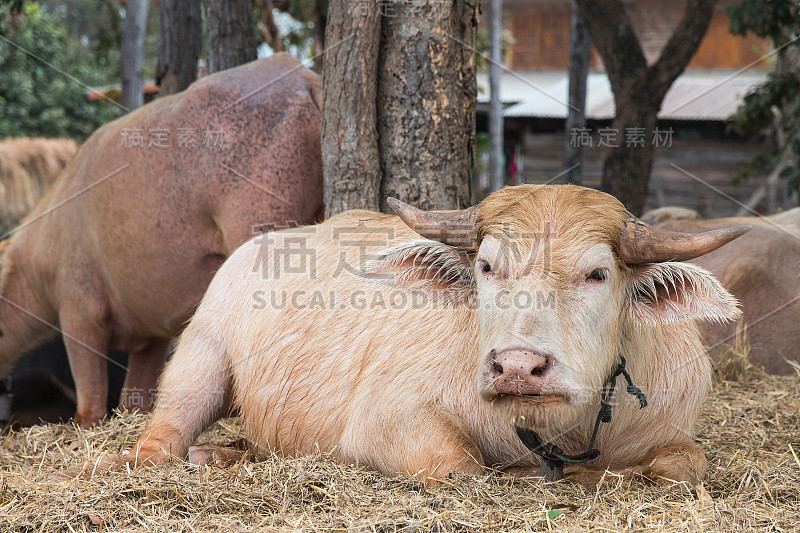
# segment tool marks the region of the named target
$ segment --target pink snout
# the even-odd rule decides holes
[[[543,378],[551,366],[551,356],[546,353],[531,349],[509,349],[499,353],[494,350],[491,351],[487,359],[486,374],[493,386],[494,392],[498,394],[523,395],[537,395],[541,394]]]

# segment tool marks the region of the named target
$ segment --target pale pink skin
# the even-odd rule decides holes
[[[698,481],[704,477],[705,457],[692,443],[692,431],[710,384],[710,366],[695,323],[699,319],[724,320],[738,315],[735,301],[708,272],[688,264],[668,263],[631,268],[620,263],[611,244],[597,235],[620,235],[624,211],[616,200],[596,191],[564,186],[520,186],[495,193],[481,205],[482,242],[476,254],[420,238],[396,217],[361,211],[347,212],[315,227],[303,242],[317,253],[314,279],[308,272],[274,274],[274,255],[299,236],[295,231],[275,234],[267,248],[254,241],[244,244],[225,263],[212,282],[161,380],[159,398],[148,426],[129,455],[101,458],[99,468],[125,463],[162,462],[171,454],[184,456],[197,435],[226,410],[231,397],[240,408],[246,435],[256,452],[276,451],[290,456],[328,450],[342,462],[363,464],[387,474],[407,474],[433,481],[452,472],[481,473],[487,465],[522,474],[538,473],[538,458],[529,453],[515,434],[514,423],[531,428],[569,453],[584,452],[599,405],[599,390],[621,351],[636,382],[648,395],[650,405],[642,411],[619,380],[612,423],[601,428],[596,443],[602,455],[585,466],[566,469],[569,477],[582,482],[596,481],[606,468],[616,472],[643,474],[654,480]],[[549,353],[549,367],[540,377],[520,374],[503,383],[490,373],[492,350],[531,365],[525,353]],[[476,294],[478,307],[425,304],[417,308],[368,305],[414,292],[443,300],[445,292],[459,302]],[[339,230],[359,225],[391,231],[391,238],[384,243],[344,246]],[[552,306],[525,308],[502,305],[504,289],[511,298],[524,292],[555,294]],[[513,219],[540,229],[536,238],[507,238],[498,228]],[[544,401],[513,395],[515,378],[531,391],[557,396]],[[295,305],[271,305],[270,292],[298,295]],[[335,304],[310,305],[317,289],[327,303],[333,292]],[[340,270],[341,260],[361,268],[361,276]],[[376,240],[374,233],[343,237],[347,240]],[[606,280],[591,280],[589,273],[604,268]],[[204,460],[215,455],[201,448],[192,459]],[[265,256],[271,268],[265,276],[260,265]],[[491,262],[492,272],[484,272],[483,261]]]
[[[285,53],[199,80],[183,93],[160,99],[99,129],[80,149],[61,177],[0,249],[0,330],[0,376],[5,376],[22,353],[57,333],[46,323],[63,329],[77,395],[76,423],[86,427],[104,418],[108,392],[106,352],[110,346],[131,353],[125,388],[143,393],[129,407],[147,407],[171,338],[183,328],[219,266],[234,249],[267,227],[312,223],[323,214],[320,145],[321,80]],[[166,128],[171,148],[148,147],[150,131]],[[141,128],[145,135],[144,148],[123,145],[133,128]],[[195,146],[178,146],[179,131],[194,130]],[[214,133],[206,144],[206,132],[224,132],[225,146],[215,145],[222,136]]]

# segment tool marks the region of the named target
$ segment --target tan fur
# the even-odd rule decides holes
[[[800,207],[768,217],[735,217],[709,220],[668,222],[663,227],[677,231],[696,232],[742,224],[752,225],[753,229],[747,234],[727,245],[692,262],[712,272],[742,304],[750,349],[748,357],[752,363],[770,373],[790,374],[795,371],[787,361],[800,361]],[[732,324],[709,324],[705,328],[709,343],[720,356],[734,343],[736,326]]]
[[[625,354],[632,377],[648,395],[650,405],[642,411],[619,380],[612,423],[601,427],[596,444],[602,454],[583,468],[643,471],[657,450],[680,445],[694,450],[691,433],[710,383],[710,367],[694,321],[705,316],[737,316],[731,297],[702,270],[667,263],[671,272],[682,272],[683,280],[658,293],[679,307],[689,301],[698,311],[694,317],[641,320],[631,307],[638,273],[620,264],[614,252],[627,213],[613,197],[587,189],[565,186],[518,186],[493,194],[481,206],[481,243],[477,254],[422,240],[397,218],[360,211],[345,213],[315,227],[273,234],[269,242],[253,240],[239,248],[217,273],[164,374],[156,409],[134,452],[158,458],[159,446],[184,455],[190,443],[225,407],[224,397],[231,393],[241,411],[246,435],[257,451],[298,455],[325,449],[344,462],[367,465],[385,473],[438,478],[450,472],[480,472],[486,465],[523,473],[536,473],[538,461],[517,438],[513,423],[532,428],[570,454],[585,451],[599,405],[599,392],[619,353]],[[538,406],[525,400],[499,397],[484,376],[488,353],[514,343],[550,347],[556,368],[545,386],[568,394],[568,401]],[[524,291],[555,291],[554,307],[515,309],[492,303],[502,287],[517,295]],[[315,269],[274,270],[284,253],[301,236],[304,249],[315,250]],[[479,268],[480,257],[508,258],[504,266],[491,278]],[[672,476],[703,478],[695,462],[666,468]],[[610,269],[606,284],[590,285],[584,275],[601,264]],[[471,289],[460,288],[447,299],[447,286],[469,284]],[[693,282],[710,287],[692,297]],[[412,306],[411,297],[422,293],[428,300]],[[289,294],[286,306],[269,294]],[[326,302],[313,306],[313,295],[322,294]],[[353,273],[338,268],[344,263],[361,271]],[[121,462],[136,462],[133,452]],[[403,297],[407,304],[391,306]],[[656,306],[650,315],[661,316]]]
[[[686,208],[673,206],[668,206],[664,207],[658,208],[645,212],[640,218],[644,222],[651,225],[658,225],[673,220],[695,220],[700,218],[699,213],[694,210]]]
[[[0,378],[25,350],[63,329],[77,394],[76,422],[89,426],[105,415],[107,399],[107,363],[104,356],[110,346],[131,353],[125,386],[142,400],[127,407],[147,407],[171,337],[183,328],[223,259],[253,235],[271,228],[314,222],[322,209],[319,107],[310,94],[321,89],[321,79],[287,54],[279,54],[198,80],[182,93],[159,99],[100,128],[84,144],[58,180],[16,230],[2,255],[0,314]],[[149,144],[157,131],[166,132],[166,148]],[[130,145],[134,130],[144,136],[143,146]],[[180,141],[184,132],[195,144]]]
[[[72,139],[17,138],[0,141],[0,213],[5,221],[14,221],[24,216],[33,205],[52,184],[77,151],[79,146]]]

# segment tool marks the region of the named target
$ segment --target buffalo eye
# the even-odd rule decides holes
[[[607,277],[607,269],[595,269],[586,275],[586,282],[600,282],[604,281]]]
[[[479,260],[480,266],[480,271],[486,274],[492,274],[493,272],[491,265],[487,262],[483,260]]]

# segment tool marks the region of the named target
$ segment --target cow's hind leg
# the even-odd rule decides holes
[[[132,456],[127,459],[138,463],[142,462],[157,463],[167,460],[170,455],[185,457],[189,447],[200,433],[212,422],[225,414],[230,402],[231,383],[225,350],[217,329],[208,324],[200,310],[179,340],[175,354],[167,366],[160,381],[154,409],[149,423],[131,452]]]
[[[99,328],[89,326],[92,322],[81,318],[73,321],[61,319],[64,329],[64,341],[68,356],[69,363],[75,386],[77,405],[74,420],[76,424],[82,427],[89,427],[103,419],[106,415],[108,394],[108,359],[107,355],[108,345],[106,333]]]
[[[127,372],[119,404],[129,410],[149,411],[153,404],[153,397],[158,377],[163,367],[169,346],[169,340],[159,340],[149,344],[146,348],[130,354]]]
[[[202,465],[212,464],[222,466],[230,466],[240,461],[247,454],[247,450],[229,447],[203,446],[189,446],[188,459],[191,464]]]

